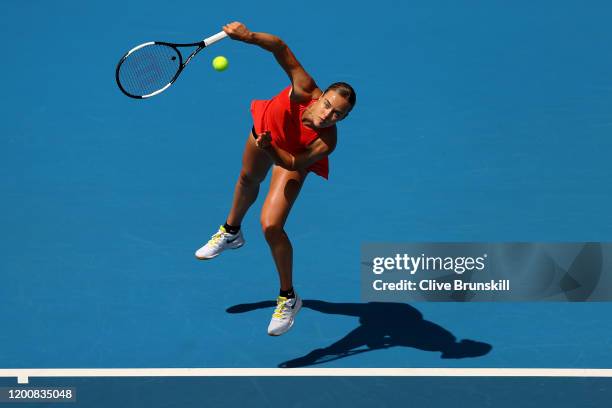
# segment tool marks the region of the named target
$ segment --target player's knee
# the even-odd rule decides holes
[[[239,183],[243,186],[244,186],[248,187],[257,185],[263,181],[254,175],[255,174],[250,173],[243,169],[240,173],[239,178]]]
[[[263,232],[265,237],[268,242],[273,242],[283,237],[285,233],[282,225],[266,222],[263,219],[261,222]]]

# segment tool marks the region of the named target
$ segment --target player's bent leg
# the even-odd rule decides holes
[[[237,181],[235,187],[232,205],[227,218],[228,225],[240,225],[247,211],[257,198],[260,184],[266,177],[269,170],[273,163],[271,159],[266,152],[258,148],[255,143],[255,139],[251,133],[248,138],[245,146],[242,161],[242,167]]]
[[[278,167],[274,167],[269,192],[262,208],[261,221],[263,231],[270,248],[279,274],[281,291],[287,291],[293,288],[292,275],[293,249],[290,241],[284,229],[285,222],[294,203],[298,196],[307,174],[305,171],[291,171]],[[278,296],[277,304],[268,328],[268,334],[273,335],[281,335],[290,329],[293,325],[295,317],[301,308],[302,302],[301,298],[295,292],[295,297],[289,297]]]
[[[268,171],[272,164],[271,160],[266,153],[257,148],[252,134],[249,134],[244,151],[242,161],[242,166],[238,180],[235,187],[232,207],[226,222],[230,225],[235,226],[239,226],[249,208],[257,198],[260,183],[265,179]],[[233,234],[226,230],[224,226],[220,226],[219,230],[215,233],[207,243],[196,251],[195,255],[197,259],[204,260],[213,259],[226,249],[237,249],[243,246],[245,241],[241,230]]]

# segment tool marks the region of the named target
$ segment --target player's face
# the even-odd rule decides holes
[[[347,99],[343,97],[333,90],[330,90],[320,96],[318,100],[313,106],[312,115],[313,113],[313,124],[315,128],[325,128],[333,125],[347,116],[351,108],[351,107]]]

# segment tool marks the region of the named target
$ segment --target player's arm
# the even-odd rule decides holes
[[[275,35],[259,32],[252,32],[243,24],[238,22],[234,22],[227,25],[223,26],[223,30],[233,39],[257,45],[273,54],[279,64],[287,74],[291,81],[293,90],[291,95],[291,99],[297,102],[308,100],[318,96],[312,94],[320,92],[313,78],[306,72],[293,53],[284,41]]]
[[[308,146],[306,151],[294,155],[272,144],[270,134],[266,133],[259,135],[256,142],[257,146],[263,150],[271,157],[275,164],[288,170],[293,171],[306,169],[316,162],[332,153],[336,145],[336,137],[335,132],[322,135],[316,139]]]

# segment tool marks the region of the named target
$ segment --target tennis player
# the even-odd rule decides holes
[[[302,301],[293,288],[292,276],[293,250],[284,225],[309,171],[328,179],[328,156],[334,151],[337,141],[336,123],[346,118],[356,101],[356,94],[351,86],[342,82],[334,83],[324,91],[319,88],[312,77],[307,73],[286,44],[278,37],[270,34],[250,31],[243,23],[233,22],[222,28],[233,39],[258,46],[272,53],[289,77],[291,84],[269,100],[254,100],[251,104],[253,126],[243,153],[242,168],[235,188],[232,206],[226,221],[205,245],[196,251],[195,256],[202,260],[213,259],[225,250],[240,248],[245,242],[240,226],[247,211],[257,198],[260,185],[272,166],[272,175],[269,191],[262,208],[261,223],[265,237],[270,247],[280,279],[280,290],[276,307],[268,328],[268,334],[275,336],[285,333],[292,327],[295,317],[302,305]]]

